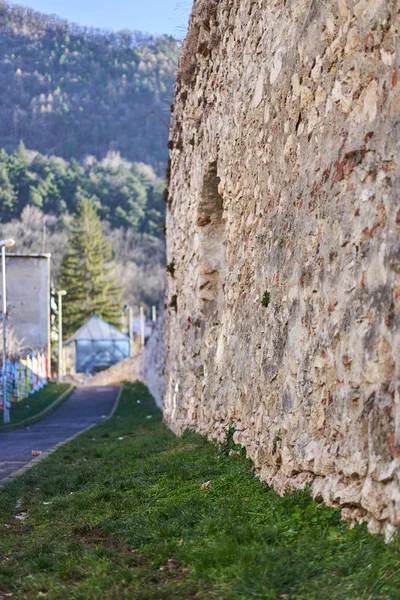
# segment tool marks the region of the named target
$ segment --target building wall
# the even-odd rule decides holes
[[[18,339],[23,340],[23,345],[28,351],[37,350],[45,351],[49,356],[50,332],[50,255],[39,255],[35,256],[23,255],[8,255],[6,259],[8,324],[15,332]],[[2,310],[2,292],[0,288],[0,301]]]
[[[397,64],[400,19],[396,0],[338,0],[330,3],[310,0],[195,0],[189,33],[183,49],[173,115],[167,229],[169,263],[175,262],[175,274],[169,275],[166,324],[166,370],[165,419],[177,433],[191,427],[222,440],[229,425],[235,427],[235,441],[246,447],[260,477],[281,492],[311,482],[313,495],[341,508],[345,517],[368,519],[373,528],[400,526],[400,251],[399,157],[400,79]]]

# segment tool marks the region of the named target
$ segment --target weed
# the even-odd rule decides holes
[[[174,277],[175,271],[175,261],[173,260],[167,265],[166,269],[169,274],[173,277]]]
[[[172,295],[169,305],[170,308],[173,308],[177,313],[178,307],[178,298],[177,294],[173,294],[175,295]]]
[[[197,25],[192,25],[189,29],[184,45],[178,69],[178,82],[182,82],[184,85],[191,86],[194,84],[196,75],[198,68],[198,63],[196,55],[198,49],[200,30]]]
[[[246,451],[241,445],[234,442],[234,435],[236,431],[235,427],[232,425],[226,428],[226,436],[224,441],[219,445],[219,449],[221,453],[227,456],[234,454],[246,456]]]
[[[270,293],[267,291],[266,291],[263,296],[261,303],[262,306],[266,308],[269,306],[270,302]]]
[[[167,187],[168,189],[171,179],[172,162],[171,157],[168,158],[168,159],[166,171],[166,179]]]

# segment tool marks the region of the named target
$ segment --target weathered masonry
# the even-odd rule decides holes
[[[166,324],[166,373],[165,418],[177,433],[192,427],[215,438],[224,437],[227,426],[235,427],[235,440],[246,447],[262,479],[281,491],[311,482],[314,496],[341,507],[346,518],[367,518],[374,529],[383,528],[387,533],[400,524],[400,215],[399,148],[400,140],[399,3],[393,0],[218,0],[196,0],[181,60],[171,131],[171,176],[168,199],[168,261],[175,267],[169,277]]]

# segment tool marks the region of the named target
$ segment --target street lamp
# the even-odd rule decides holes
[[[57,290],[58,300],[58,320],[59,328],[58,326],[59,344],[58,370],[58,381],[61,382],[63,375],[63,347],[62,316],[62,297],[68,294],[66,290]]]
[[[7,311],[6,290],[6,270],[5,249],[14,246],[15,242],[13,239],[0,240],[0,246],[2,250],[2,284],[3,306],[3,359],[2,372],[3,394],[3,413],[4,423],[8,424],[10,421],[9,407],[7,403],[7,374],[6,361],[7,357],[6,346],[6,315]]]
[[[130,305],[125,305],[123,308],[123,314],[125,315],[127,314],[128,322],[128,326],[129,346],[129,356],[132,357],[133,355],[133,309]]]
[[[145,319],[144,308],[142,305],[140,308],[140,326],[141,348],[143,349],[145,346]]]

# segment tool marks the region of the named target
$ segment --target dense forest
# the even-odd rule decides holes
[[[165,281],[165,244],[163,239],[158,239],[136,232],[130,228],[112,228],[108,223],[103,221],[106,238],[111,242],[117,265],[116,275],[124,289],[123,302],[137,308],[141,304],[147,306],[149,311],[152,304],[157,304],[162,298]],[[45,214],[37,207],[28,205],[24,209],[19,219],[14,219],[8,223],[0,225],[0,238],[14,237],[17,242],[15,248],[20,253],[39,253],[46,252],[51,253],[51,268],[54,285],[58,282],[61,263],[67,247],[74,218],[70,215],[57,216]]]
[[[28,149],[68,159],[82,160],[90,154],[101,160],[111,151],[118,152],[128,160],[150,164],[159,176],[164,174],[167,151],[165,146],[167,134],[166,125],[172,100],[179,46],[175,40],[168,36],[152,37],[138,32],[124,31],[115,33],[80,27],[58,18],[0,0],[0,146],[12,152],[22,139]]]
[[[97,207],[100,217],[114,227],[130,227],[136,232],[160,238],[164,219],[165,204],[162,195],[164,184],[163,180],[156,177],[151,167],[123,160],[118,153],[109,153],[101,162],[92,157],[88,158],[81,164],[74,160],[68,162],[58,157],[47,157],[35,152],[27,151],[22,142],[16,151],[10,154],[0,149],[0,222],[6,222],[19,217],[26,206],[35,206],[47,214],[58,216],[75,213],[80,199],[85,198],[91,199]]]
[[[165,278],[165,244],[163,234],[166,207],[162,195],[167,155],[168,125],[180,45],[169,36],[154,37],[138,32],[124,31],[116,33],[81,27],[58,18],[0,0],[0,236],[16,238],[19,252],[51,252],[53,278],[56,286],[61,262],[71,234],[71,226],[79,204],[84,198],[93,201],[117,262],[117,274],[124,289],[123,301],[132,305],[157,303],[162,297]]]

